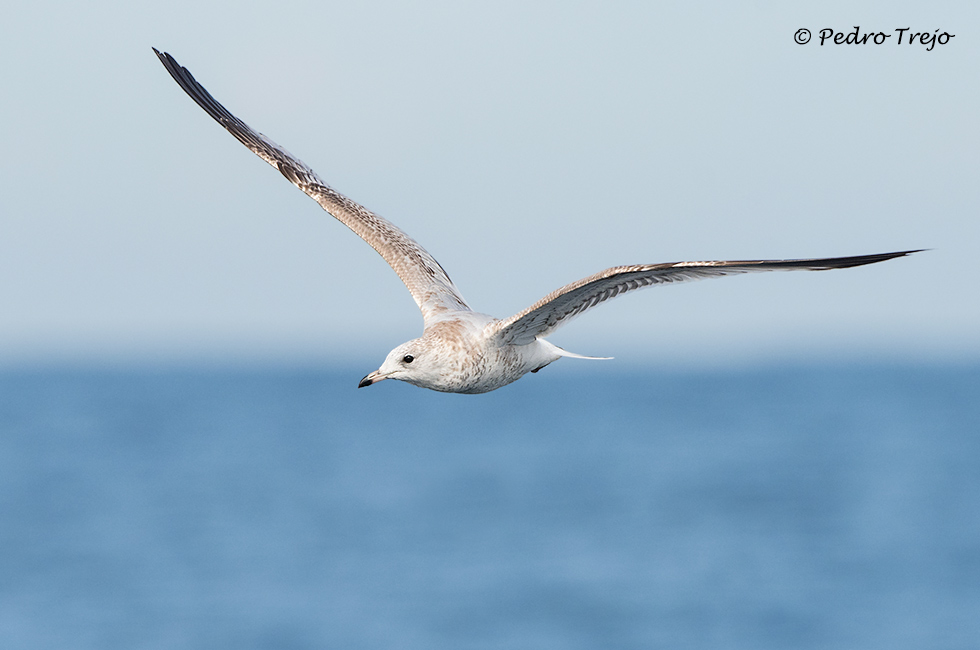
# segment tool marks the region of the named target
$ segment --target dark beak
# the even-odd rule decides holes
[[[383,380],[387,377],[380,374],[379,370],[368,374],[358,383],[358,388],[366,387]]]

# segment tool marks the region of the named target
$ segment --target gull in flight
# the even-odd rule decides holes
[[[539,370],[562,357],[590,358],[564,351],[544,338],[583,312],[621,294],[650,286],[761,271],[794,270],[824,270],[860,266],[908,255],[918,250],[845,257],[813,259],[685,262],[633,265],[610,268],[562,287],[517,314],[501,320],[472,310],[440,264],[421,246],[396,226],[332,189],[304,163],[230,113],[170,55],[154,49],[162,64],[186,93],[215,120],[241,142],[368,243],[385,259],[409,290],[422,313],[424,324],[423,336],[395,347],[379,368],[361,379],[359,388],[390,378],[437,391],[474,394],[492,391]]]

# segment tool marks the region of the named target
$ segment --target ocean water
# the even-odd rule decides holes
[[[609,365],[558,365],[484,396],[441,395],[390,381],[358,391],[356,382],[368,369],[43,369],[0,372],[0,648],[13,649],[478,649],[817,648],[980,648],[980,366],[779,366],[746,370],[639,372]]]

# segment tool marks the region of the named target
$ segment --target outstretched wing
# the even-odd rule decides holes
[[[611,268],[597,274],[562,287],[523,311],[496,324],[498,338],[503,343],[522,345],[549,334],[585,311],[605,301],[627,292],[659,284],[674,283],[753,272],[785,270],[823,270],[859,266],[883,261],[911,254],[918,250],[849,257],[789,260],[723,261],[688,262],[624,266]]]
[[[470,309],[443,268],[425,249],[394,225],[332,189],[316,175],[311,168],[266,137],[252,129],[215,100],[205,88],[198,83],[187,69],[179,65],[174,58],[153,48],[163,65],[186,93],[214,119],[254,153],[281,172],[285,177],[368,243],[385,259],[408,288],[421,311],[426,324],[433,317],[448,311],[469,311]]]

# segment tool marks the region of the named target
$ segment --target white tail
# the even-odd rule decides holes
[[[610,360],[614,357],[600,357],[581,355],[567,351],[551,343],[545,339],[539,337],[538,341],[545,344],[557,354],[562,357],[593,360]]]

